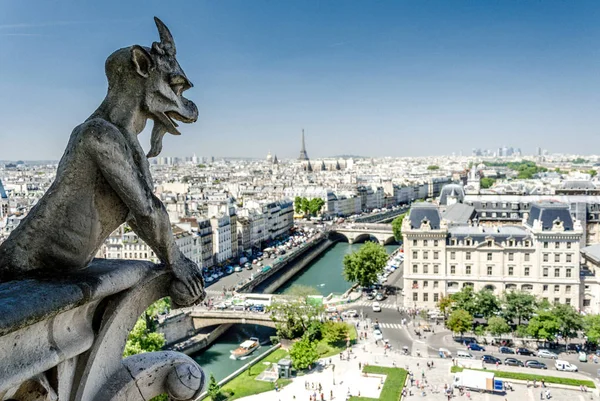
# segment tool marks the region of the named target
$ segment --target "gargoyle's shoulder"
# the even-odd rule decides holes
[[[75,128],[73,132],[73,135],[83,138],[93,139],[102,141],[106,140],[117,141],[119,142],[124,140],[123,135],[117,127],[111,123],[101,118],[94,118],[86,121]]]

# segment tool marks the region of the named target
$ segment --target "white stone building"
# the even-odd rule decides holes
[[[566,303],[580,309],[584,304],[580,289],[580,242],[583,231],[580,223],[572,218],[567,205],[556,203],[541,203],[532,205],[531,212],[521,226],[488,227],[468,225],[452,225],[442,219],[437,207],[432,204],[415,204],[403,224],[404,250],[404,280],[405,306],[435,308],[439,299],[443,296],[455,293],[465,286],[471,286],[477,291],[485,288],[491,290],[498,296],[506,291],[519,290],[530,293],[553,302]]]

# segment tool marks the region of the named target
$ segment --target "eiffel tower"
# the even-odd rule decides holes
[[[305,145],[304,129],[302,129],[302,146],[298,160],[304,161],[309,160],[306,150]]]

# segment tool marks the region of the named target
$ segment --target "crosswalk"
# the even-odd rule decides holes
[[[373,303],[373,301],[363,300],[362,301],[358,301],[351,304],[353,306],[355,306],[372,307]],[[395,303],[382,303],[380,302],[379,304],[381,308],[390,309],[397,309],[398,307],[399,306]]]
[[[403,328],[403,326],[399,323],[379,323],[379,325],[381,328],[388,329],[395,329],[399,330]]]

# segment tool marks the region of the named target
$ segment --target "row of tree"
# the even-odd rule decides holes
[[[294,202],[294,208],[296,213],[306,215],[315,216],[320,213],[322,208],[325,204],[324,200],[320,198],[316,198],[308,199],[304,197],[296,196]]]
[[[497,297],[492,291],[484,289],[476,293],[471,286],[466,286],[460,292],[441,298],[438,304],[441,312],[448,316],[446,324],[453,332],[461,334],[472,331],[479,335],[489,333],[495,336],[500,336],[511,332],[520,337],[529,337],[539,340],[556,341],[560,336],[567,341],[571,338],[577,337],[581,331],[586,334],[588,342],[597,343],[600,338],[600,315],[581,315],[572,306],[564,304],[552,304],[527,293],[516,291],[505,292],[501,297]],[[474,324],[474,316],[485,318],[485,324]]]

